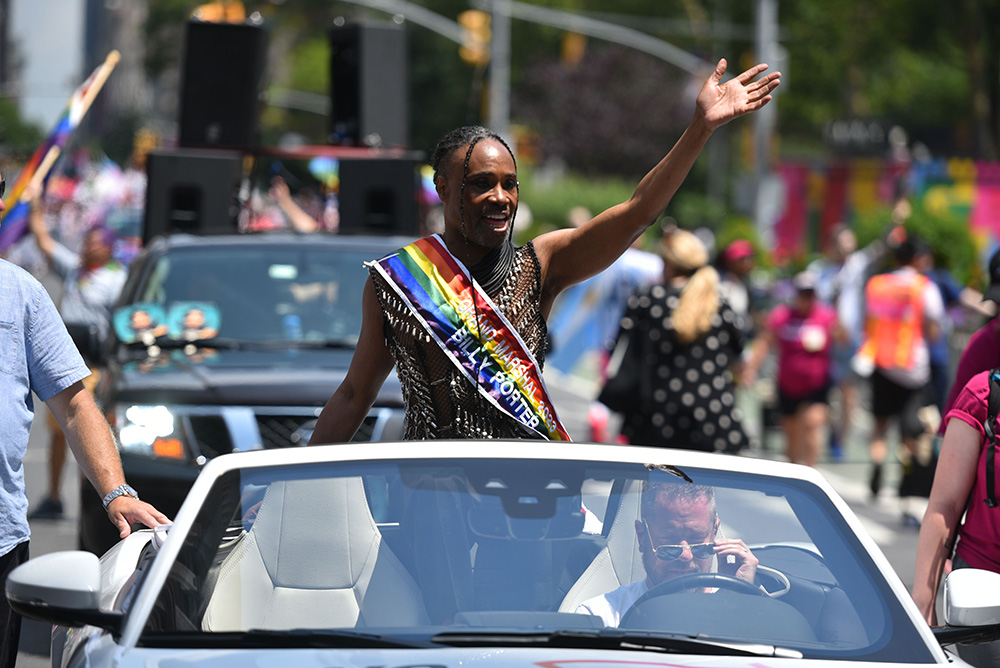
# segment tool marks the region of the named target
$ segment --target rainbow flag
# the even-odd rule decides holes
[[[546,439],[569,441],[569,435],[559,420],[543,382],[540,367],[517,332],[492,301],[471,279],[464,267],[447,249],[439,235],[419,240],[372,264],[400,296],[437,344],[464,375],[492,405]]]
[[[52,166],[87,112],[94,98],[119,59],[118,51],[113,51],[108,57],[73,93],[66,107],[50,133],[29,159],[14,182],[5,201],[11,203],[0,219],[0,253],[25,236],[28,224],[29,203],[21,200],[22,193],[34,179],[45,181]]]

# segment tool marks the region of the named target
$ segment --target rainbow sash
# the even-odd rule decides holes
[[[461,372],[491,404],[546,439],[570,441],[568,434],[560,422],[544,385],[538,364],[515,329],[457,259],[450,253],[438,234],[419,240],[372,264],[393,288],[432,338]]]

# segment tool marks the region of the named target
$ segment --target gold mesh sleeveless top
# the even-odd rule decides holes
[[[380,274],[373,267],[370,272],[383,313],[385,341],[393,357],[404,398],[404,439],[481,438],[539,438],[515,419],[502,413],[479,394],[476,389],[432,339]],[[540,310],[540,265],[530,242],[516,251],[513,266],[507,278],[490,297],[519,334],[540,365],[544,364],[544,348],[547,335],[546,324]]]

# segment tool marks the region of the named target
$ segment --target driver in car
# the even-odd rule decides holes
[[[700,485],[657,481],[644,486],[641,499],[640,520],[635,521],[635,531],[646,575],[644,579],[624,585],[613,591],[584,601],[574,612],[599,616],[607,627],[618,627],[622,617],[639,598],[654,587],[683,576],[716,571],[754,585],[758,560],[741,539],[724,539],[719,532],[720,526],[714,488]],[[694,587],[699,591],[714,592],[715,587]]]

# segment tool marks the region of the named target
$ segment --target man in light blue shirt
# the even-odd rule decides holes
[[[0,585],[5,585],[7,576],[13,568],[27,559],[29,536],[23,462],[34,412],[32,392],[44,401],[66,434],[67,441],[82,470],[103,498],[111,521],[119,528],[121,538],[129,535],[133,522],[152,527],[170,521],[150,504],[138,500],[136,492],[126,485],[120,460],[110,428],[81,381],[90,373],[70,337],[54,305],[42,285],[25,271],[0,259],[0,433],[4,436],[0,443]],[[5,597],[0,596],[0,666],[13,666],[16,659],[21,618],[11,611]],[[0,214],[6,209],[2,199],[4,181],[0,175]]]

